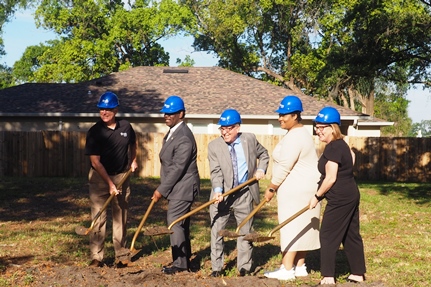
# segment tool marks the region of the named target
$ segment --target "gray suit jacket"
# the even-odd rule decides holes
[[[161,183],[157,189],[167,200],[176,200],[193,201],[195,197],[198,193],[200,188],[200,182],[197,164],[197,148],[195,139],[191,131],[185,123],[183,122],[175,131],[171,136],[168,141],[164,143],[159,154],[161,165],[161,170],[160,175],[161,179]]]
[[[228,146],[221,136],[208,144],[208,157],[210,168],[212,188],[211,197],[213,199],[214,187],[223,187],[225,193],[232,188],[233,176],[232,162],[230,156]],[[243,148],[248,166],[248,179],[252,178],[257,169],[261,169],[266,172],[268,165],[269,159],[268,150],[258,142],[254,134],[250,133],[240,133],[241,144]],[[255,203],[260,203],[259,190],[259,186],[257,182],[249,186],[249,188]]]

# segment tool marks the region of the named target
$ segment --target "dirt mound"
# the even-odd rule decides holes
[[[31,267],[27,267],[24,265],[10,265],[7,272],[8,277],[16,277],[11,286],[88,286],[111,287],[148,286],[155,287],[159,286],[192,287],[204,286],[209,287],[241,286],[252,287],[272,287],[283,286],[287,287],[300,286],[315,286],[319,283],[309,278],[303,278],[304,283],[294,282],[282,282],[275,279],[269,279],[264,277],[258,268],[251,274],[244,277],[223,277],[215,278],[209,277],[209,273],[202,270],[196,270],[197,266],[192,266],[193,271],[179,273],[172,275],[166,275],[161,272],[161,266],[170,256],[169,252],[165,252],[163,256],[154,256],[142,257],[135,261],[129,266],[120,268],[109,262],[100,268],[84,266],[71,266],[56,264],[43,264]],[[335,286],[367,286],[384,287],[384,284],[374,282],[371,284],[358,284],[348,283],[338,284]],[[198,263],[199,259],[195,258],[194,264]]]

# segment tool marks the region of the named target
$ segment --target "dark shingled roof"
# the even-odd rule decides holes
[[[108,90],[115,92],[120,98],[120,113],[130,113],[159,114],[165,99],[171,95],[177,95],[183,98],[188,114],[219,115],[225,108],[235,108],[243,115],[272,115],[283,97],[289,94],[294,94],[290,90],[218,67],[191,67],[183,68],[142,66],[133,68],[122,72],[113,73],[104,77],[86,82],[69,84],[30,83],[0,90],[0,113],[12,114],[17,113],[90,113],[98,112],[96,105],[101,94]],[[302,101],[304,109],[303,116],[315,116],[321,108],[329,104],[323,101],[319,101],[309,96],[298,95]],[[342,116],[361,116],[362,114],[336,105]]]

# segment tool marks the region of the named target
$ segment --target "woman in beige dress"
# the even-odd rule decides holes
[[[318,187],[319,173],[317,167],[318,159],[312,135],[301,123],[302,104],[299,98],[295,96],[286,96],[281,102],[276,112],[279,113],[279,121],[281,128],[286,129],[287,133],[277,145],[273,152],[273,169],[271,182],[265,192],[265,197],[267,201],[271,200],[275,193],[277,193],[278,211],[278,220],[280,224],[301,209],[309,204],[310,197],[314,195]],[[305,263],[306,251],[320,249],[319,233],[320,203],[315,209],[308,210],[285,226],[280,231],[280,241],[282,256],[282,263],[280,268],[271,272],[265,272],[264,276],[281,280],[289,280],[308,275]]]

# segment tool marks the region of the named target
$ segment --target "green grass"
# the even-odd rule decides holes
[[[34,275],[30,273],[9,273],[9,264],[32,265],[50,263],[84,266],[88,263],[88,238],[76,235],[73,231],[77,225],[90,226],[89,211],[88,188],[85,178],[5,178],[0,178],[0,286],[9,286],[18,277],[25,278],[25,282],[31,283]],[[361,232],[365,247],[368,283],[381,282],[387,286],[428,286],[431,281],[431,274],[428,261],[431,257],[431,184],[379,182],[360,182],[361,198]],[[151,195],[158,183],[158,178],[132,178],[132,197],[128,235],[130,241],[149,203]],[[210,254],[209,214],[207,209],[199,212],[192,217],[192,250],[201,258],[200,267],[204,274],[211,273]],[[279,266],[281,259],[279,251],[279,233],[275,233],[276,238],[266,243],[255,243],[254,257],[256,274],[262,275],[264,270],[270,270]],[[143,256],[157,256],[169,250],[169,236],[148,237],[140,236],[134,246],[139,249],[145,246]],[[276,207],[276,200],[271,200],[255,217],[254,227],[256,231],[265,235],[277,224]],[[320,278],[320,256],[318,251],[312,251],[307,254],[307,265],[312,271],[309,277],[295,281],[295,285],[315,285]],[[236,240],[226,241],[226,276],[236,276]],[[144,226],[164,225],[166,212],[164,205],[167,201],[161,200],[155,207]],[[343,283],[349,272],[348,263],[341,249],[337,256],[337,281]],[[210,186],[209,180],[201,180],[201,192],[194,207],[209,200]],[[106,244],[107,258],[113,260],[112,244],[108,233]],[[232,219],[226,227],[234,232],[236,227]],[[262,189],[270,182],[266,180],[261,183]],[[159,263],[154,263],[158,268]]]

